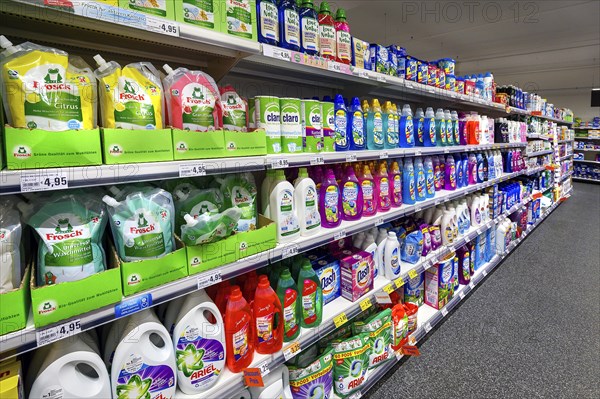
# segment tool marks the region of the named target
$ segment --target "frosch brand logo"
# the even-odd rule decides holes
[[[49,300],[44,302],[39,305],[37,310],[39,315],[44,315],[49,314],[57,310],[58,306],[55,300]]]
[[[121,156],[124,152],[122,147],[118,144],[113,144],[109,146],[109,154],[113,156]]]
[[[28,146],[22,145],[17,145],[13,150],[13,156],[16,158],[21,159],[28,158],[32,156],[32,152],[30,148]]]

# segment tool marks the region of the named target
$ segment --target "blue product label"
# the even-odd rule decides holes
[[[410,115],[406,117],[405,130],[404,132],[406,139],[407,144],[411,145],[413,142],[413,134],[414,128],[412,115],[411,117]]]
[[[152,305],[152,294],[148,293],[129,299],[125,300],[115,306],[115,318],[123,317],[146,309]]]
[[[419,170],[417,173],[417,194],[419,198],[421,198],[425,196],[425,177],[423,171]]]
[[[323,296],[324,303],[327,304],[340,296],[341,283],[340,266],[339,261],[331,257],[329,257],[319,262],[319,266],[321,263],[325,265],[317,269],[315,267],[315,272],[320,280]]]
[[[364,146],[364,121],[362,112],[356,110],[353,115],[352,122],[352,135],[355,145],[360,146]]]

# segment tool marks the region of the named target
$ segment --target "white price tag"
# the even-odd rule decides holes
[[[405,84],[406,87],[410,89],[413,89],[414,88],[413,84],[409,81],[406,81]]]
[[[179,37],[180,34],[179,29],[179,25],[175,22],[150,16],[146,16],[146,29],[149,31],[163,34],[175,37]]]
[[[459,291],[459,296],[461,300],[464,299],[465,295],[463,291],[461,291],[463,290]]]
[[[417,213],[421,211],[422,210],[422,206],[416,206],[415,209],[415,213]]]
[[[426,334],[430,332],[432,328],[432,327],[430,323],[426,323],[424,327]]]
[[[206,176],[206,164],[202,163],[195,163],[191,164],[179,164],[179,177],[185,177]]]
[[[445,307],[441,309],[441,311],[442,317],[446,317],[448,313],[448,311]]]
[[[20,182],[21,192],[47,191],[54,190],[65,189],[69,187],[68,174],[67,172],[60,169],[54,170],[49,169],[45,170],[41,170],[37,172],[22,172]]]
[[[426,86],[427,88],[426,90],[430,93],[435,93],[435,87],[431,86]]]
[[[389,157],[389,153],[387,151],[383,151],[381,153],[380,151],[380,155],[379,158],[382,159],[387,159]]]
[[[483,270],[482,273],[484,277],[486,277],[488,273],[486,270]]]
[[[200,275],[197,279],[197,283],[198,289],[202,289],[207,287],[213,285],[220,283],[222,280],[222,274],[220,270],[216,270],[218,271],[211,271],[211,272]]]
[[[387,79],[385,75],[381,74],[377,74],[376,79],[379,82],[386,83],[387,81]]]
[[[362,395],[360,391],[358,391],[354,393],[347,398],[349,399],[359,399],[363,396]]]
[[[344,238],[348,235],[347,234],[345,229],[334,234],[334,240],[339,240]]]
[[[278,159],[274,159],[271,161],[271,165],[272,169],[278,169],[287,168],[289,167],[289,163],[288,159],[284,158],[276,158]]]
[[[357,154],[355,153],[350,153],[346,155],[346,161],[349,162],[356,162],[357,160]]]
[[[474,288],[474,283],[471,281],[468,286],[472,289]]]
[[[263,377],[269,374],[270,373],[269,362],[270,364],[269,360],[267,360],[257,366],[258,369],[260,370],[261,374]]]
[[[263,51],[263,55],[274,58],[286,61],[291,61],[291,54],[288,50],[277,47],[264,44],[262,45]]]
[[[478,236],[479,235],[482,233],[482,232],[480,228],[477,228],[476,232]]]
[[[435,199],[434,204],[434,206],[436,206],[440,204],[441,202],[441,200],[439,199]]]
[[[338,72],[341,73],[342,71],[341,65],[339,63],[332,61],[328,61],[327,64],[327,69],[330,71]]]
[[[298,244],[288,244],[283,248],[282,255],[282,259],[284,259],[297,255],[299,251]]]
[[[420,156],[422,155],[422,151],[420,150],[416,150],[415,152],[415,156]]]
[[[37,347],[42,346],[65,338],[79,333],[81,332],[81,324],[80,319],[75,319],[59,325],[39,330],[36,330],[36,337]]]
[[[375,224],[374,222],[375,227],[382,225],[384,222],[384,218],[382,217],[380,217],[376,219]]]
[[[313,165],[321,165],[325,163],[324,158],[322,155],[320,155],[310,160],[310,164]]]

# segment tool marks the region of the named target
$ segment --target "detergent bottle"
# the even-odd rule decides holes
[[[420,147],[424,146],[424,119],[425,117],[422,108],[417,108],[415,114],[413,121],[414,128],[413,130],[413,134],[416,146],[420,146]]]
[[[294,190],[294,205],[297,216],[302,215],[298,219],[300,230],[300,235],[304,236],[308,236],[313,234],[320,230],[321,226],[321,220],[318,208],[317,188],[315,183],[308,175],[307,168],[299,168],[298,177],[295,181]]]
[[[463,153],[461,158],[462,178],[462,187],[467,187],[469,184],[469,176],[468,178],[469,170],[469,158],[467,154]]]
[[[398,147],[398,138],[397,133],[395,129],[395,119],[392,106],[391,101],[386,101],[383,110],[383,121],[384,143],[384,148],[390,149]]]
[[[373,99],[371,104],[368,108],[367,117],[367,148],[371,150],[379,150],[384,148],[384,143],[385,137],[383,119],[383,113],[378,99]],[[366,101],[364,103],[368,104]]]
[[[285,48],[295,51],[300,51],[300,27],[299,10],[296,0],[281,0],[279,3],[279,35],[280,41],[279,46]]]
[[[456,190],[457,186],[456,181],[456,167],[454,157],[450,154],[447,155],[445,166],[445,184],[444,189],[451,191]]]
[[[289,373],[288,369],[284,364],[279,367],[270,371],[270,373],[263,378],[263,382],[264,386],[260,387],[251,387],[249,388],[251,399],[293,399],[289,382]]]
[[[435,119],[436,139],[437,145],[443,146],[447,146],[447,134],[446,130],[447,126],[443,109],[439,108],[435,114]]]
[[[365,128],[365,124],[364,117],[359,98],[355,96],[352,100],[351,106],[349,114],[349,125],[351,141],[350,142],[350,150],[364,150],[366,147]]]
[[[270,217],[270,199],[271,185],[276,177],[276,170],[272,169],[268,169],[266,173],[265,177],[261,185],[260,201],[261,211],[262,214],[267,217]]]
[[[305,258],[303,261],[298,277],[298,291],[301,298],[297,303],[301,326],[305,328],[311,328],[319,326],[322,320],[323,298],[321,282],[313,269],[309,260]]]
[[[452,119],[451,113],[448,109],[444,111],[444,116],[446,123],[446,144],[449,145],[455,145],[454,140],[454,135]]]
[[[331,60],[335,60],[337,56],[336,41],[336,31],[334,18],[332,17],[329,5],[327,1],[323,1],[320,6],[318,17],[319,21],[319,39],[320,55],[325,58]]]
[[[253,314],[255,322],[255,335],[254,344],[256,351],[260,354],[271,354],[281,350],[283,342],[283,331],[284,323],[281,303],[277,295],[270,285],[267,275],[260,275],[258,284],[255,295],[253,306]]]
[[[300,333],[300,314],[298,311],[298,302],[300,299],[299,292],[295,282],[289,270],[287,268],[282,271],[277,284],[277,288],[276,292],[283,307],[284,335],[284,342],[292,341],[298,337]]]
[[[378,198],[377,191],[375,187],[374,179],[372,175],[368,165],[364,165],[362,168],[361,173],[359,173],[358,177],[363,198],[363,216],[371,216],[376,214],[377,210]]]
[[[226,356],[225,337],[221,313],[202,288],[185,296],[176,319],[172,335],[177,367],[177,377],[179,389],[183,392],[190,395],[207,390],[216,383],[224,368]],[[210,314],[210,319],[206,317]]]
[[[276,46],[278,46],[280,38],[279,33],[279,14],[276,0],[260,0],[256,1],[258,21],[258,37],[260,42]]]
[[[426,196],[426,187],[425,172],[423,162],[421,157],[415,158],[414,169],[416,193],[416,200],[421,201],[425,200]]]
[[[427,107],[423,124],[423,135],[424,139],[423,141],[425,147],[434,147],[437,145],[436,136],[436,128],[437,124],[436,119],[436,115],[431,107]],[[441,119],[440,121],[440,127],[441,125]]]
[[[336,61],[340,63],[350,65],[352,58],[352,38],[350,34],[350,27],[346,19],[346,11],[342,8],[338,8],[336,14],[335,26],[336,34],[336,44],[337,54]]]
[[[477,163],[478,163],[476,154],[474,153],[470,153],[468,159],[468,181],[469,185],[477,184],[478,183],[477,178]]]
[[[401,168],[398,161],[393,161],[389,170],[388,176],[391,183],[391,198],[392,200],[391,205],[394,207],[399,207],[403,204],[402,195],[403,188],[402,185],[402,179]]]
[[[433,162],[431,157],[426,157],[424,163],[425,174],[426,188],[426,198],[434,198],[436,189],[435,182]]]
[[[439,191],[443,189],[443,180],[444,180],[441,176],[440,160],[438,156],[434,155],[433,157],[432,155],[432,162],[434,173],[434,181],[435,191]]]
[[[458,115],[457,111],[451,111],[452,133],[453,131],[453,144],[456,145],[462,145],[461,142],[460,137],[459,122]]]
[[[362,217],[363,209],[363,195],[359,181],[355,174],[353,167],[349,165],[346,168],[346,172],[343,178],[341,187],[342,213],[342,218],[345,220],[357,220]]]
[[[335,96],[334,106],[334,110],[335,114],[334,118],[334,122],[335,138],[334,136],[335,150],[338,151],[345,151],[349,150],[350,146],[349,132],[348,125],[348,113],[343,96],[340,93]]]
[[[467,140],[467,123],[468,117],[464,112],[463,114],[462,112],[458,114],[458,124],[459,144],[462,145],[467,145],[468,141]]]
[[[247,299],[248,303],[252,303],[254,299],[255,292],[258,284],[258,275],[256,270],[252,270],[244,275],[244,283],[242,291],[243,293],[243,297]],[[231,289],[229,294],[231,296]],[[224,314],[224,312],[221,313]]]
[[[332,170],[328,169],[322,183],[319,195],[319,210],[321,217],[321,225],[326,228],[338,227],[341,222],[341,197],[339,187],[335,178],[335,176]]]
[[[283,169],[278,169],[276,173],[276,180],[272,186],[269,198],[270,202],[270,216],[277,224],[277,236],[278,242],[285,242],[293,240],[299,236],[300,232],[297,215],[294,202],[294,187],[285,179],[285,175]]]
[[[400,246],[396,232],[390,231],[387,238],[385,245],[384,262],[384,273],[386,278],[392,281],[399,277],[401,273],[400,252]]]
[[[227,302],[224,319],[225,329],[226,353],[226,363],[229,370],[234,373],[238,373],[249,366],[253,360],[255,340],[254,335],[254,324],[252,310],[242,295],[239,286],[232,286],[231,293]]]
[[[319,55],[319,28],[318,15],[315,9],[314,10],[313,0],[301,0],[300,17],[301,48],[301,52],[311,55]]]
[[[379,165],[379,170],[375,177],[375,187],[377,192],[378,200],[378,206],[377,208],[378,212],[384,212],[388,211],[391,207],[391,201],[390,184],[389,177],[387,171],[387,167],[386,163],[382,161]]]
[[[456,171],[456,185],[457,189],[463,187],[463,174],[462,159],[461,154],[453,154]]]
[[[484,168],[483,157],[481,153],[477,153],[476,157],[477,161],[477,183],[481,183],[484,182]]]
[[[400,118],[399,129],[400,143],[400,147],[405,148],[415,147],[414,130],[414,126],[412,112],[410,105],[406,104],[402,108],[402,115]]]
[[[403,174],[402,183],[403,181],[403,202],[408,205],[415,204],[416,200],[415,179],[415,172],[412,158],[407,158],[404,163]]]

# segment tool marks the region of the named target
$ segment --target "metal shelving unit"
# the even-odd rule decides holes
[[[551,150],[546,150],[530,153],[524,155],[527,157],[534,157],[546,155],[551,154],[555,151],[550,149]]]
[[[600,161],[596,161],[580,159],[574,159],[574,162],[586,163],[600,165]]]

